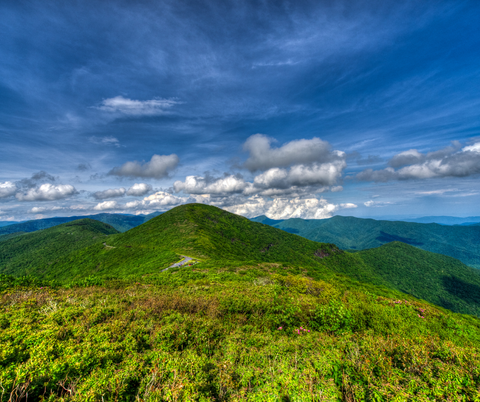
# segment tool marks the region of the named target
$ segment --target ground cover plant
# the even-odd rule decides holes
[[[199,264],[145,278],[144,282],[106,281],[100,286],[53,287],[12,285],[3,290],[0,311],[0,384],[1,400],[33,400],[66,401],[241,401],[363,400],[377,401],[480,400],[480,321],[470,316],[462,316],[386,289],[378,289],[378,294],[352,289],[348,279],[313,280],[301,275],[292,275],[283,267],[265,263],[254,267],[203,267]]]

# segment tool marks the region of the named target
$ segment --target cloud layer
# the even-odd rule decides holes
[[[458,143],[454,143],[452,146],[430,153],[424,154],[415,149],[402,152],[394,156],[389,163],[391,166],[381,170],[368,169],[356,175],[358,179],[364,181],[386,182],[392,180],[408,180],[453,177],[465,177],[480,174],[480,141],[460,149]]]

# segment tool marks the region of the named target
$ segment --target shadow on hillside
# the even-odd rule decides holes
[[[387,232],[381,231],[380,236],[376,237],[376,240],[385,243],[396,241],[402,242],[411,245],[416,246],[420,246],[424,244],[425,243],[417,242],[416,240],[395,235],[386,233]]]
[[[444,287],[449,293],[469,303],[473,303],[480,304],[480,286],[475,284],[468,283],[461,279],[454,276],[443,276],[442,280]]]

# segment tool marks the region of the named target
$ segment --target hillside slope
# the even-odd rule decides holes
[[[96,244],[75,252],[53,263],[44,274],[45,277],[66,280],[92,275],[107,277],[152,274],[160,272],[184,255],[203,260],[222,262],[231,261],[241,264],[278,263],[304,268],[313,274],[320,271],[347,274],[357,279],[383,285],[381,278],[374,276],[371,269],[365,265],[362,259],[355,255],[341,251],[334,244],[320,244],[250,220],[215,207],[199,204],[189,204],[177,207],[152,219],[147,222],[124,233],[113,236],[104,244]]]
[[[104,241],[107,235],[118,233],[112,226],[90,219],[82,219],[31,233],[22,234],[0,242],[0,273],[5,274],[42,276],[54,262],[76,250],[84,248],[92,244]]]
[[[428,252],[400,242],[393,242],[377,248],[361,251],[355,254],[362,258],[368,266],[373,267],[374,273],[382,278],[390,287],[412,295],[453,311],[480,316],[480,271],[470,267],[453,258],[439,254]]]
[[[281,221],[265,220],[265,217],[257,217],[253,221],[259,221],[272,226],[314,241],[333,243],[345,250],[353,249],[360,250],[374,248],[393,241],[400,241],[431,252],[442,254],[455,258],[472,267],[480,268],[480,226],[447,226],[436,224],[425,224],[395,221],[383,221],[350,217],[335,216],[329,219],[317,220],[291,219]]]

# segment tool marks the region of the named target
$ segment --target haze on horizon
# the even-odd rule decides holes
[[[98,212],[145,214],[192,202],[211,204],[248,217],[264,215],[274,219],[331,217],[336,214],[362,217],[447,215],[452,216],[480,216],[480,23],[479,1],[247,1],[212,1],[66,2],[46,1],[5,1],[0,4],[0,221],[92,214]]]

